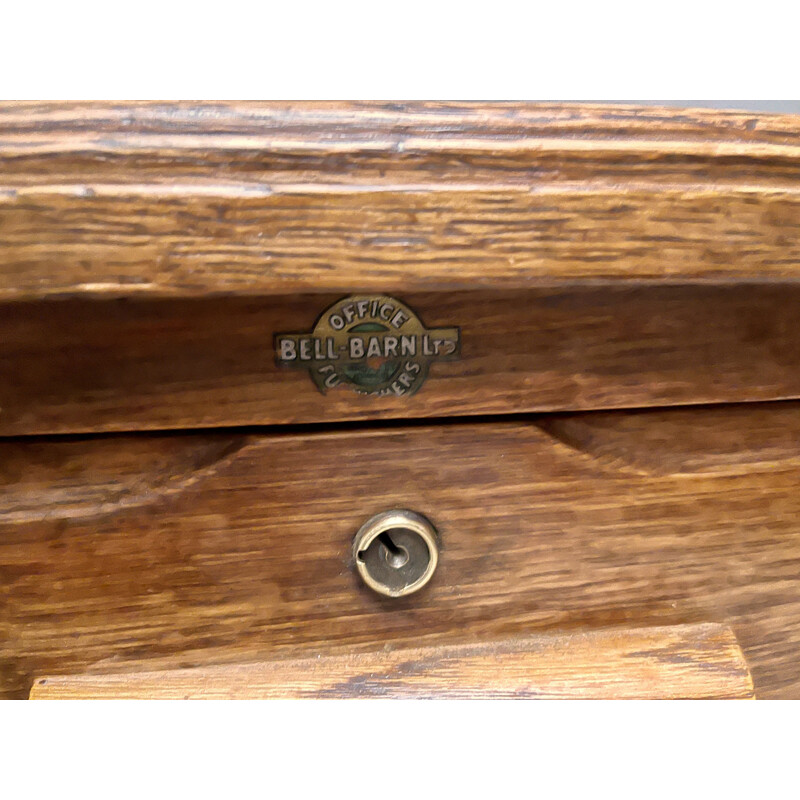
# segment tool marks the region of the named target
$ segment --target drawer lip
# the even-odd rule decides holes
[[[800,467],[800,401],[777,402],[543,414],[527,414],[349,423],[171,431],[167,430],[52,436],[0,438],[0,525],[53,520],[81,520],[159,504],[167,499],[199,486],[233,466],[252,449],[274,446],[305,451],[313,459],[315,443],[341,447],[345,453],[349,446],[403,450],[404,442],[422,438],[429,443],[430,453],[415,450],[410,457],[435,458],[437,444],[498,435],[501,441],[554,448],[577,467],[611,480],[642,479],[743,478],[793,472]]]
[[[630,628],[562,633],[557,632],[496,641],[441,644],[372,652],[319,653],[312,657],[239,664],[217,664],[181,670],[141,671],[141,664],[122,665],[94,674],[45,676],[34,680],[29,699],[203,699],[342,698],[553,699],[755,699],[753,680],[733,632],[725,626],[708,623],[662,627]]]

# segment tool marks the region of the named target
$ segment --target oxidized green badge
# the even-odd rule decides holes
[[[275,339],[276,360],[279,365],[308,370],[315,384],[322,393],[339,386],[347,386],[361,394],[401,396],[413,395],[424,383],[431,363],[438,360],[457,360],[460,356],[460,332],[458,327],[428,329],[408,306],[391,297],[382,295],[354,295],[338,301],[321,315],[310,334],[276,334]]]

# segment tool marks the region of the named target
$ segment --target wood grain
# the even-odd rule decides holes
[[[90,104],[0,103],[0,436],[596,409],[800,398],[800,337],[794,320],[800,286],[800,123],[795,116],[593,105],[413,103],[176,103]],[[396,294],[419,313],[426,325],[462,327],[462,361],[435,365],[427,383],[413,398],[358,397],[343,389],[322,398],[303,374],[276,368],[270,343],[276,333],[308,330],[327,304],[354,292]]]
[[[182,492],[189,484],[202,480],[208,470],[215,470],[247,441],[247,437],[221,433],[172,437],[106,437],[83,440],[78,447],[74,440],[62,439],[5,441],[1,447],[3,458],[0,467],[0,523],[52,518],[69,519],[91,517],[125,508],[150,505],[160,497]]]
[[[126,186],[7,189],[0,194],[0,300],[27,300],[50,296],[149,297],[190,297],[222,295],[280,296],[313,292],[344,294],[367,290],[378,293],[469,290],[479,286],[509,291],[569,280],[642,280],[681,281],[798,280],[800,199],[796,186],[719,188],[703,184],[680,188],[623,186],[594,191],[585,185],[556,192],[488,185],[457,187],[449,180],[440,187],[343,189],[312,184],[291,189],[264,189]],[[791,166],[796,177],[800,157]]]
[[[0,437],[69,434],[52,440],[0,439],[0,693],[22,698],[36,675],[162,670],[275,659],[356,656],[388,647],[447,647],[564,632],[712,623],[731,626],[751,667],[759,696],[800,697],[800,556],[797,543],[800,411],[796,403],[587,415],[586,410],[799,399],[800,127],[798,117],[592,105],[413,103],[186,103],[82,104],[0,103]],[[317,392],[307,375],[274,364],[273,334],[308,330],[329,303],[354,292],[398,294],[431,327],[461,327],[461,361],[434,364],[422,391],[404,400]],[[348,560],[352,535],[367,517],[396,505],[429,515],[443,536],[442,566],[424,592],[393,604],[360,587]],[[440,418],[439,424],[298,431],[279,425],[416,418]],[[515,420],[447,423],[443,418],[511,413]],[[539,411],[563,412],[551,417],[520,418]]]
[[[483,644],[414,648],[339,656],[133,674],[60,676],[36,679],[31,690],[31,699],[248,699],[295,698],[562,699],[753,699],[753,684],[743,656],[730,629],[710,624],[659,628],[548,635]]]
[[[583,105],[469,104],[13,104],[0,104],[0,299],[33,299],[48,296],[202,296],[233,293],[266,296],[311,292],[468,290],[480,285],[500,289],[524,289],[556,279],[796,279],[800,239],[797,231],[800,124],[794,116]]]
[[[118,447],[121,481],[126,485],[175,487],[175,491],[154,491],[146,503],[85,508],[75,517],[70,490],[85,498],[85,476],[76,481],[59,464],[101,461],[96,438],[60,440],[51,459],[44,450],[25,458],[20,441],[0,443],[0,471],[5,505],[18,510],[0,525],[0,684],[4,697],[27,697],[34,676],[134,672],[374,652],[383,648],[450,646],[544,634],[713,622],[730,626],[744,651],[758,697],[800,697],[800,461],[800,403],[780,403],[746,410],[721,407],[642,412],[609,414],[593,428],[582,415],[560,418],[558,436],[546,418],[502,422],[415,424],[324,432],[229,433],[230,441],[203,449],[174,434],[103,437]],[[419,511],[433,521],[443,542],[439,567],[430,584],[417,594],[392,602],[361,586],[350,561],[351,539],[361,524],[378,511],[399,507]],[[42,476],[35,503],[27,502],[37,475]],[[198,480],[185,478],[199,460]],[[161,472],[184,476],[171,484]]]
[[[100,301],[70,300],[7,304],[0,308],[0,435],[166,429],[421,417],[434,417],[782,399],[800,396],[800,328],[796,323],[800,286],[738,285],[725,287],[671,286],[564,287],[512,293],[483,291],[402,295],[428,327],[459,325],[461,330],[461,361],[433,363],[427,381],[414,397],[361,396],[343,386],[322,396],[306,372],[276,366],[271,342],[275,333],[311,330],[318,315],[340,296],[314,295],[279,299],[112,300]]]

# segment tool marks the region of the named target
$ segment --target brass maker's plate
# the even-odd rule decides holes
[[[329,389],[344,386],[364,395],[379,395],[410,396],[419,390],[427,377],[431,362],[443,360],[458,360],[460,356],[460,330],[456,327],[427,329],[417,315],[401,301],[386,295],[352,295],[339,300],[322,313],[311,332],[277,334],[274,341],[277,363],[281,366],[308,370],[314,383],[323,394]]]

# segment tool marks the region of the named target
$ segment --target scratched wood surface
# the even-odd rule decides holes
[[[34,681],[30,699],[250,699],[297,698],[566,699],[750,699],[754,697],[751,675],[733,633],[724,626],[709,624],[536,636],[489,643],[401,649],[325,657],[144,673],[42,677]]]
[[[0,435],[38,434],[590,409],[800,398],[800,334],[794,318],[800,289],[800,122],[796,116],[612,106],[430,103],[414,104],[68,104],[0,103]],[[394,293],[418,312],[427,326],[461,326],[462,361],[434,365],[427,382],[414,398],[366,398],[342,388],[323,398],[304,374],[275,367],[271,344],[274,333],[307,330],[330,302],[352,292]]]
[[[376,292],[472,289],[477,281],[515,290],[556,277],[796,278],[800,237],[797,231],[800,124],[797,117],[718,111],[627,108],[622,106],[494,104],[47,104],[13,103],[0,106],[0,156],[2,229],[0,299],[70,293],[180,295],[237,292],[252,294],[347,291],[367,286]]]
[[[373,652],[380,649],[468,644],[549,633],[713,622],[731,627],[745,655],[759,697],[800,697],[800,403],[609,413],[499,422],[386,425],[326,432],[149,434],[0,442],[0,686],[4,697],[25,697],[36,676],[135,672]],[[426,589],[400,600],[383,599],[360,584],[350,561],[351,540],[359,526],[376,512],[403,506],[427,515],[443,541],[439,569]]]

